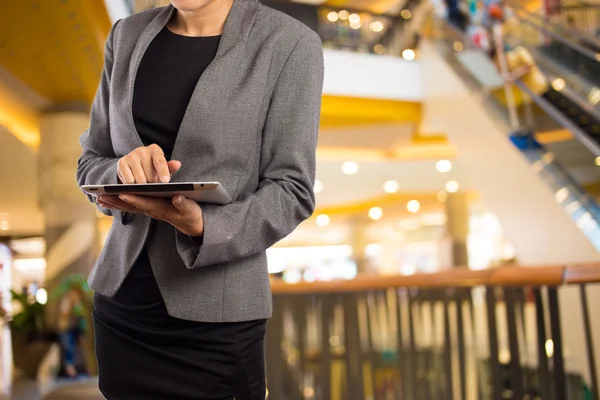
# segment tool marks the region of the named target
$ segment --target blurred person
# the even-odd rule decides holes
[[[548,91],[549,87],[548,81],[537,65],[532,55],[526,47],[518,45],[512,48],[508,48],[505,53],[507,68],[507,72],[505,79],[512,82],[519,80],[534,93],[539,96],[543,95]],[[495,61],[499,64],[499,59]]]
[[[465,32],[468,26],[469,20],[468,16],[461,10],[460,5],[460,0],[444,0],[446,5],[447,17],[448,21],[458,28],[462,31]]]
[[[126,195],[101,197],[96,200],[99,210],[114,217],[112,228],[88,282],[96,292],[94,318],[100,389],[107,399],[207,399],[263,400],[265,396],[264,336],[272,309],[266,249],[293,231],[300,222],[311,216],[315,206],[314,187],[316,149],[324,69],[322,44],[317,34],[296,20],[260,4],[257,0],[172,0],[169,6],[138,13],[115,23],[106,42],[104,72],[92,109],[90,127],[80,138],[82,150],[77,172],[79,184],[126,184],[170,182],[174,173],[178,181],[220,181],[235,201],[227,205],[201,204],[179,195],[167,200]]]
[[[83,340],[84,336],[86,320],[85,321],[84,305],[85,293],[82,289],[75,287],[71,287],[63,296],[60,301],[58,319],[58,325],[60,341],[63,354],[62,358],[64,371],[68,377],[76,377],[78,373],[76,365],[77,351]]]

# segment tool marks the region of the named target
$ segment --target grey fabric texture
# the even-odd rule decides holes
[[[181,125],[171,159],[182,161],[182,168],[173,178],[174,182],[199,181],[220,181],[235,200],[229,205],[202,205],[205,227],[203,241],[186,236],[167,223],[158,221],[150,233],[150,218],[135,214],[128,224],[123,224],[117,211],[103,250],[90,275],[89,282],[94,291],[106,296],[115,295],[146,242],[153,270],[168,310],[173,317],[206,322],[233,322],[271,317],[272,307],[266,256],[266,249],[285,237],[313,213],[315,203],[314,192],[315,162],[324,70],[322,44],[317,34],[295,19],[262,5],[257,0],[235,0],[226,22],[217,54],[198,82]],[[117,160],[143,144],[133,124],[132,99],[135,75],[146,48],[172,17],[175,8],[168,6],[139,13],[117,22],[112,28],[106,43],[104,72],[92,108],[90,127],[80,138],[82,150],[77,173],[78,184],[117,184]]]

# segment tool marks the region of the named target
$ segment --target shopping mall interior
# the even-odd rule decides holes
[[[315,212],[293,232],[266,251],[274,304],[265,342],[267,397],[272,400],[600,399],[600,317],[593,304],[600,304],[600,1],[579,0],[259,0],[263,5],[292,16],[319,34],[323,45],[325,71],[316,157]],[[83,195],[76,179],[81,134],[90,127],[90,110],[102,75],[105,44],[112,24],[133,14],[170,4],[168,0],[3,0],[0,9],[0,398],[27,400],[50,399],[104,399],[99,390],[92,324],[93,294],[86,280],[113,226],[121,222],[101,212]],[[78,321],[77,334],[66,335],[62,318],[65,300]]]

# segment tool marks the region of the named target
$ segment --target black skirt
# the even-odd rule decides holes
[[[265,400],[264,338],[266,331],[266,320],[262,320],[234,323],[205,323],[182,320],[169,316],[157,286],[145,250],[116,296],[111,298],[95,294],[94,323],[100,390],[108,400],[233,400]]]

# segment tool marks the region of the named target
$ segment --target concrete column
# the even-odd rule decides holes
[[[98,251],[97,218],[95,208],[80,191],[76,181],[76,168],[81,149],[78,143],[78,137],[89,127],[89,113],[61,111],[43,114],[41,125],[41,143],[39,153],[39,205],[45,217],[46,262],[47,260],[46,281],[50,290],[58,284],[63,276],[74,273],[78,273],[87,276],[93,264]]]
[[[447,225],[447,233],[452,244],[452,267],[464,267],[468,266],[468,255],[467,242],[469,230],[469,219],[470,213],[469,208],[468,197],[466,193],[457,193],[453,194],[449,194],[446,203]]]
[[[369,272],[369,268],[366,253],[366,246],[370,243],[367,236],[368,226],[368,222],[356,220],[351,224],[350,242],[353,252],[353,258],[356,264],[358,274],[367,273]]]

